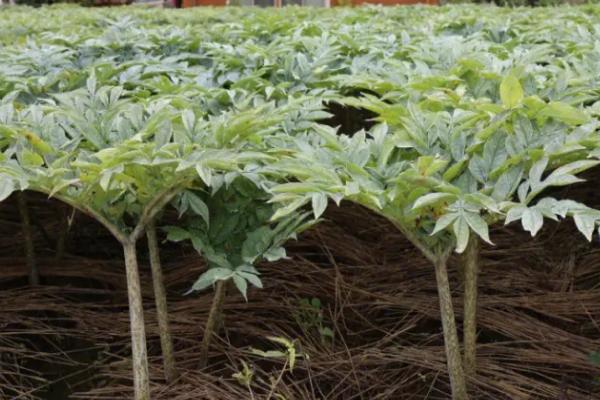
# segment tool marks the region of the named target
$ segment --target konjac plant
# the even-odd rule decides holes
[[[195,144],[201,138],[205,145],[200,146],[179,165],[178,170],[194,170],[198,175],[197,182],[178,196],[173,202],[183,220],[176,226],[168,227],[168,239],[174,241],[189,240],[207,264],[208,269],[192,286],[191,291],[199,291],[215,285],[215,293],[204,332],[200,352],[200,368],[207,366],[209,346],[212,338],[217,332],[227,288],[226,283],[231,280],[246,299],[248,283],[262,288],[256,264],[264,259],[271,262],[285,257],[284,242],[311,226],[306,213],[299,212],[274,225],[269,221],[279,212],[271,205],[267,204],[269,197],[265,191],[260,169],[276,160],[274,143],[293,137],[315,121],[329,115],[321,110],[321,101],[302,96],[295,98],[285,98],[274,101],[264,101],[260,107],[248,107],[242,97],[239,112],[225,112],[210,120],[210,126],[203,120],[194,121],[186,111],[182,119],[185,130]]]
[[[422,87],[438,94],[423,99],[420,110],[407,108],[404,101],[396,103],[390,100],[398,96],[397,92],[385,103],[371,96],[360,99],[347,99],[350,104],[361,105],[378,114],[378,119],[387,122],[393,134],[400,137],[401,147],[416,150],[417,154],[440,158],[448,163],[434,192],[426,194],[416,202],[416,207],[433,206],[436,213],[449,213],[439,220],[434,232],[447,228],[453,229],[458,240],[457,252],[465,251],[462,265],[464,274],[464,327],[465,369],[468,375],[475,376],[476,321],[478,254],[481,239],[490,243],[487,226],[509,216],[508,222],[522,217],[520,211],[524,213],[523,228],[535,235],[542,225],[544,217],[553,219],[570,215],[589,241],[596,213],[583,205],[570,202],[573,210],[555,208],[539,210],[529,205],[525,211],[522,203],[536,202],[545,189],[581,182],[573,175],[598,165],[592,158],[598,145],[597,122],[581,109],[573,106],[569,102],[556,100],[545,101],[535,94],[526,95],[517,73],[520,69],[514,69],[501,78],[494,74],[476,76],[469,68],[456,74],[469,76],[466,85],[453,82],[454,90],[437,88],[441,81],[422,83]],[[494,102],[489,98],[477,98],[468,92],[466,86],[489,87],[490,81],[497,82],[497,90],[490,93],[498,102]],[[555,200],[543,198],[538,204],[547,206]],[[583,229],[582,218],[587,218],[588,228]],[[469,230],[477,234],[469,236]],[[452,112],[440,112],[444,109]]]
[[[454,113],[393,104],[388,107],[406,112],[392,128],[383,122],[367,132],[357,132],[353,136],[337,135],[334,128],[316,125],[310,133],[295,139],[289,156],[266,170],[266,175],[283,179],[286,175],[291,182],[272,186],[273,200],[292,210],[325,196],[337,202],[344,199],[360,204],[387,218],[431,261],[435,269],[453,399],[467,399],[467,376],[475,375],[476,313],[478,250],[480,240],[490,243],[488,226],[504,218],[507,222],[521,219],[524,229],[536,235],[545,218],[557,219],[571,216],[588,239],[598,223],[598,211],[571,200],[556,200],[549,197],[539,198],[545,189],[573,184],[582,181],[574,175],[599,163],[588,158],[598,142],[597,124],[580,111],[566,104],[544,102],[535,98],[525,99],[519,92],[518,80],[510,90],[505,87],[514,77],[508,76],[501,85],[503,104],[499,106],[505,124],[498,124],[488,112],[468,112],[466,100]],[[453,250],[465,252],[465,345],[464,362],[457,333],[446,264]]]
[[[214,286],[215,292],[204,331],[200,352],[200,367],[204,368],[207,364],[211,338],[217,333],[227,289],[227,285],[230,280],[246,300],[249,284],[262,289],[262,283],[256,265],[263,260],[274,262],[287,256],[283,245],[288,239],[293,238],[313,224],[307,218],[307,213],[295,213],[275,223],[270,222],[276,211],[276,207],[268,203],[269,195],[250,180],[242,176],[233,178],[232,182],[224,182],[210,191],[205,190],[185,191],[177,202],[177,207],[186,220],[177,226],[166,227],[169,240],[178,242],[183,240],[190,241],[196,251],[206,261],[207,269],[192,286],[189,292],[200,291]]]
[[[275,112],[271,103],[202,120],[197,119],[189,109],[181,111],[161,99],[142,103],[129,100],[121,87],[97,86],[93,76],[85,88],[60,96],[55,103],[45,107],[31,106],[17,114],[11,124],[4,127],[3,139],[10,143],[4,157],[2,170],[7,182],[22,182],[20,188],[45,193],[60,200],[94,218],[110,231],[123,247],[128,281],[135,391],[136,399],[148,399],[149,391],[145,335],[136,248],[136,242],[148,228],[153,268],[157,271],[158,255],[152,228],[155,216],[180,193],[199,182],[210,182],[213,171],[235,171],[242,165],[267,157],[258,152],[243,151],[261,142],[261,136],[271,132],[274,124],[282,121],[287,108],[282,106]],[[154,295],[161,298],[165,295],[160,291]],[[14,189],[19,186],[6,184]],[[268,110],[270,115],[261,114]]]
[[[182,190],[199,176],[196,170],[178,171],[183,154],[189,155],[194,149],[175,142],[180,136],[174,133],[184,129],[180,112],[162,100],[150,101],[145,104],[134,102],[125,97],[123,88],[107,86],[97,87],[96,80],[92,75],[85,88],[60,96],[54,103],[44,106],[33,105],[16,113],[11,124],[4,125],[3,138],[8,143],[2,166],[2,172],[9,187],[41,192],[49,195],[92,217],[108,229],[123,247],[127,276],[131,326],[135,399],[149,399],[149,383],[145,332],[136,249],[136,243],[148,226],[152,227],[154,217]],[[172,376],[174,365],[169,365],[167,374]],[[158,261],[153,257],[153,265]],[[152,242],[152,229],[149,238]]]
[[[16,122],[5,130],[13,144],[13,155],[4,160],[2,167],[4,173],[13,179],[25,182],[20,188],[48,194],[97,220],[117,239],[123,248],[126,269],[130,314],[135,399],[148,399],[150,395],[145,330],[136,249],[136,243],[156,214],[185,186],[186,178],[180,174],[174,175],[178,160],[177,153],[142,139],[155,133],[152,123],[161,110],[128,102],[120,97],[121,88],[97,87],[91,79],[85,92],[74,93],[57,104],[64,107],[46,107],[32,106],[20,112]],[[87,109],[78,115],[66,103],[70,101]]]

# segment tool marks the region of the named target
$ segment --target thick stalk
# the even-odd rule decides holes
[[[134,400],[150,400],[149,375],[148,366],[147,351],[142,298],[135,242],[131,241],[124,241],[123,245],[126,268],[127,286],[129,304],[130,322],[134,384]]]
[[[441,317],[443,329],[447,362],[452,393],[452,400],[468,400],[465,375],[463,370],[461,353],[456,326],[447,269],[447,257],[438,257],[435,261],[435,269]]]
[[[24,246],[28,271],[29,285],[39,285],[40,281],[39,272],[35,257],[35,253],[31,225],[31,220],[26,198],[24,192],[18,192],[17,197],[18,207],[21,219],[21,224],[24,241]]]
[[[163,358],[163,365],[166,382],[171,382],[177,378],[177,373],[172,340],[170,330],[168,315],[167,300],[159,253],[159,248],[156,233],[155,223],[151,222],[147,226],[146,230],[150,259],[155,300],[159,330],[160,340]]]
[[[478,289],[477,284],[479,269],[479,238],[472,234],[464,255],[464,319],[463,324],[464,346],[464,369],[467,376],[474,377],[476,372],[476,353],[477,331],[477,318],[476,320]]]
[[[223,306],[226,294],[226,281],[218,281],[216,284],[216,289],[206,325],[200,350],[200,362],[199,367],[204,368],[207,366],[210,343],[213,335],[218,333],[218,330],[222,317]]]

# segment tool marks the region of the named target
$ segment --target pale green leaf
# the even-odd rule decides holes
[[[478,214],[469,212],[465,212],[464,216],[470,228],[482,239],[489,244],[493,244],[489,237],[489,230],[487,222]]]
[[[234,275],[233,277],[233,281],[234,281],[236,287],[242,295],[247,302],[247,296],[247,281],[243,277],[238,275]]]
[[[456,240],[456,253],[462,253],[465,249],[468,243],[469,237],[469,225],[464,217],[460,217],[455,220],[453,226],[453,230]]]
[[[432,233],[431,234],[432,236],[445,229],[451,224],[458,218],[458,214],[456,213],[451,213],[443,215],[436,221],[436,224]]]
[[[314,217],[317,219],[323,214],[327,207],[328,200],[326,195],[322,193],[315,193],[311,195],[311,200]]]
[[[576,226],[581,233],[585,236],[587,240],[591,242],[593,233],[595,229],[597,220],[597,215],[590,213],[581,212],[583,213],[576,213],[573,217]]]
[[[524,92],[519,80],[515,75],[511,73],[505,77],[502,81],[500,85],[500,94],[501,100],[503,104],[506,108],[513,108],[519,105],[523,100],[524,96]]]
[[[415,210],[421,208],[438,204],[443,202],[447,202],[456,198],[456,195],[448,193],[430,193],[425,195],[418,198],[415,202],[412,208]]]
[[[0,201],[3,201],[11,195],[15,189],[15,185],[13,179],[6,175],[0,175]]]
[[[532,237],[536,235],[543,225],[543,216],[541,212],[535,208],[528,208],[523,211],[521,218],[522,225],[525,230],[531,233]]]

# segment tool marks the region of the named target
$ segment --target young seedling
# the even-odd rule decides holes
[[[284,243],[310,226],[306,213],[296,213],[274,224],[269,222],[277,210],[267,202],[270,196],[245,177],[236,177],[232,182],[213,187],[213,193],[198,190],[184,192],[176,203],[181,215],[186,215],[185,222],[178,227],[167,227],[168,239],[172,241],[190,240],[193,246],[205,260],[208,268],[193,285],[189,292],[200,291],[212,286],[216,287],[212,304],[204,331],[200,352],[200,368],[207,366],[210,341],[217,332],[222,318],[222,311],[227,289],[227,281],[231,281],[246,300],[247,298],[248,283],[256,287],[262,288],[262,284],[256,264],[263,260],[273,262],[286,257]]]
[[[286,370],[289,369],[289,372],[292,373],[298,358],[304,357],[307,358],[307,356],[297,350],[295,340],[290,340],[283,337],[267,337],[268,340],[279,345],[279,346],[284,347],[284,350],[267,350],[265,351],[252,348],[251,351],[254,355],[267,359],[284,359],[284,364],[276,379],[272,380],[270,389],[266,397],[266,400],[270,400],[273,396],[277,387],[281,381]]]

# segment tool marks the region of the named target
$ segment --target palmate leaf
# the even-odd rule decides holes
[[[507,205],[508,209],[506,216],[505,224],[515,221],[520,220],[525,230],[530,232],[532,236],[535,236],[543,226],[544,218],[548,218],[557,221],[562,218],[573,217],[577,229],[590,241],[594,231],[600,223],[600,211],[590,208],[583,204],[570,200],[557,200],[553,198],[545,197],[532,206],[527,206],[516,203]]]
[[[201,275],[197,281],[193,284],[191,289],[185,294],[189,294],[193,291],[200,291],[205,289],[213,285],[218,281],[222,280],[226,280],[234,276],[234,272],[232,270],[225,268],[211,268]],[[245,290],[243,293],[245,297]]]
[[[461,254],[465,249],[468,243],[470,235],[474,233],[487,243],[493,244],[489,237],[489,232],[488,223],[483,219],[479,213],[460,208],[454,207],[454,211],[445,214],[438,219],[431,235],[435,235],[442,231],[447,229],[451,225],[456,242],[455,251]]]
[[[206,191],[188,191],[181,194],[179,204],[189,201],[189,195],[203,204],[202,211],[211,222],[209,226],[199,212],[194,211],[191,205],[184,210],[185,219],[182,224],[185,228],[169,228],[168,238],[176,241],[189,239],[198,252],[207,262],[209,270],[203,274],[192,288],[193,291],[205,289],[218,280],[231,280],[246,300],[249,284],[261,289],[262,285],[258,272],[253,265],[264,259],[271,262],[287,257],[283,246],[286,241],[304,230],[308,226],[307,213],[296,213],[275,223],[270,222],[276,208],[266,203],[268,194],[248,179],[239,176],[226,186],[222,186],[213,193]],[[213,272],[209,273],[213,268],[219,271],[217,275]],[[230,272],[225,274],[224,269]]]

